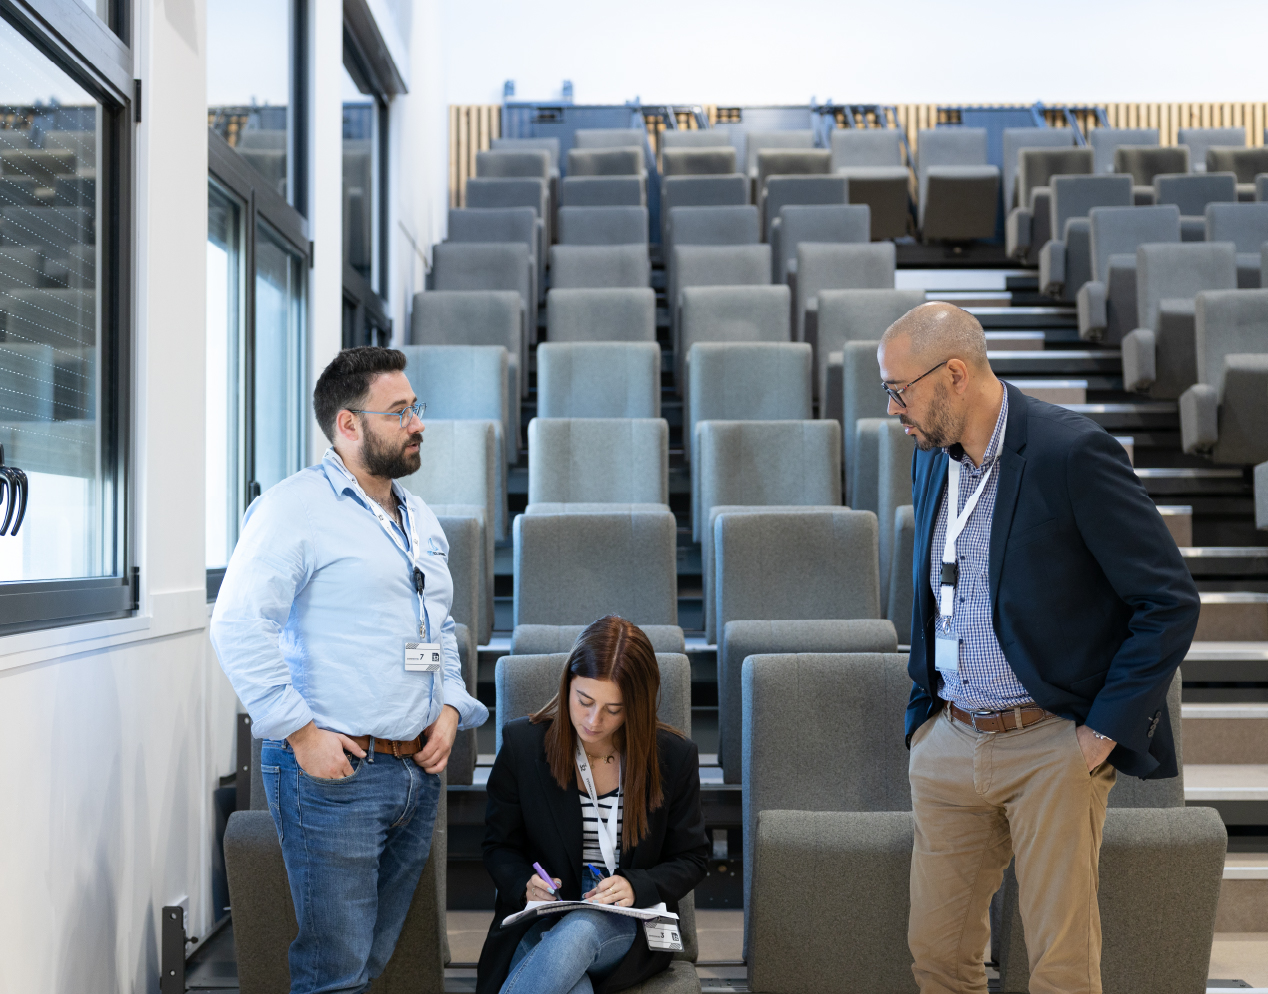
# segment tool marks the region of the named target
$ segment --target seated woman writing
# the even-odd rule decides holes
[[[705,875],[708,847],[700,801],[697,747],[656,717],[660,678],[655,654],[644,632],[629,622],[611,615],[590,625],[577,640],[564,667],[557,695],[538,713],[505,724],[500,751],[489,776],[484,862],[497,887],[496,912],[478,964],[477,994],[613,994],[668,968],[673,954],[649,949],[640,920],[609,912],[581,908],[565,914],[529,916],[503,929],[501,922],[531,901],[574,900],[641,908],[664,902],[671,912]],[[535,862],[551,875],[555,894],[534,868]]]

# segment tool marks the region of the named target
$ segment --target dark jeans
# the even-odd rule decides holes
[[[269,807],[278,832],[299,928],[289,952],[292,994],[359,994],[382,972],[395,946],[429,852],[439,798],[440,776],[426,773],[411,760],[370,752],[366,759],[348,756],[354,774],[341,780],[312,778],[301,770],[288,743],[267,739],[262,745],[261,770]]]

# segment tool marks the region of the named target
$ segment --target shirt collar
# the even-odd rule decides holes
[[[355,478],[332,445],[326,449],[322,459],[322,468],[329,481],[337,493],[348,494],[359,498],[358,492],[359,486]],[[401,503],[407,503],[403,490],[394,479],[392,484],[392,491]]]
[[[1003,396],[1000,412],[995,426],[980,466],[974,468],[970,459],[969,466],[964,468],[970,472],[979,473],[991,466],[998,456],[1006,426],[1009,406],[1007,388],[1001,384]],[[949,448],[942,450],[949,452]]]

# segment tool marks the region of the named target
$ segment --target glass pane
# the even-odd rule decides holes
[[[254,480],[262,492],[303,467],[303,340],[304,314],[303,259],[263,222],[259,223],[255,256],[256,271],[255,292],[256,323],[254,341]]]
[[[0,439],[6,466],[22,468],[29,480],[29,509],[17,537],[0,539],[0,580],[27,580],[108,575],[114,573],[113,476],[104,458],[110,447],[102,406],[101,361],[100,239],[97,183],[102,115],[100,105],[5,22],[0,19]],[[7,519],[11,503],[6,497],[0,522]]]
[[[360,93],[350,74],[343,68],[343,208],[344,260],[374,286],[374,257],[376,206],[374,183],[374,134],[375,102],[371,96]]]
[[[209,189],[207,264],[206,395],[206,563],[208,568],[225,566],[236,541],[242,490],[239,458],[241,317],[242,313],[241,275],[241,206],[213,183]]]
[[[208,123],[232,146],[284,197],[289,197],[288,173],[291,124],[290,116],[291,14],[292,0],[217,0],[207,5],[208,40],[207,49]]]

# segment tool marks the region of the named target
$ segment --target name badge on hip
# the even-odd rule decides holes
[[[935,668],[946,678],[959,678],[958,668],[960,639],[952,634],[944,634],[938,632],[935,639]]]
[[[442,662],[443,658],[441,645],[437,643],[406,641],[404,649],[404,664],[406,671],[413,672],[436,673],[442,669]]]
[[[666,918],[655,919],[643,922],[647,944],[651,951],[663,951],[678,952],[684,949],[681,937],[678,921]]]

